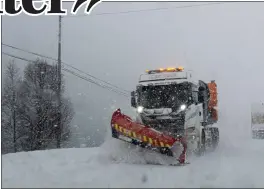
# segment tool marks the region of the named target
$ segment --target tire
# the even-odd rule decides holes
[[[218,146],[219,142],[219,129],[217,128],[212,128],[211,133],[212,131],[212,147],[214,151]]]

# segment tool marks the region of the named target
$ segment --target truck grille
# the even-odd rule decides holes
[[[155,119],[148,117],[148,119],[142,119],[143,123],[161,132],[167,133],[172,136],[181,135],[184,133],[184,127],[185,117],[182,113],[182,115],[178,115],[178,116],[171,119]]]

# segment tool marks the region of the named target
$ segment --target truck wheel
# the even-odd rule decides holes
[[[217,148],[219,141],[219,129],[217,128],[212,128],[211,132],[212,134],[212,144],[213,150]]]
[[[198,143],[198,148],[196,153],[198,156],[202,156],[205,152],[206,151],[205,140],[205,134],[204,130],[202,130],[201,135],[201,139]]]

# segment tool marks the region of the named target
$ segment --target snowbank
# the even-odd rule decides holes
[[[134,147],[129,148],[128,144],[112,139],[105,143],[99,148],[89,148],[67,149],[40,151],[25,153],[9,154],[2,156],[3,162],[2,181],[3,187],[75,187],[73,188],[82,187],[111,187],[109,188],[119,187],[192,187],[264,187],[264,163],[263,159],[264,155],[264,141],[247,139],[242,142],[236,143],[231,141],[227,146],[225,142],[221,143],[218,150],[203,157],[191,159],[191,164],[183,167],[156,166],[154,165],[141,165],[151,162],[162,161],[160,156],[153,153],[147,154],[146,151],[141,151]],[[167,158],[166,162],[171,161]]]

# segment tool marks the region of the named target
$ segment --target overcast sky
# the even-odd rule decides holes
[[[263,101],[264,85],[264,6],[263,2],[242,3],[242,2],[220,4],[216,5],[184,8],[172,8],[176,6],[202,4],[207,2],[188,3],[164,2],[141,3],[137,2],[103,2],[94,8],[91,16],[63,17],[62,29],[62,60],[82,70],[130,91],[134,89],[140,74],[145,70],[173,66],[183,66],[187,69],[191,69],[196,77],[205,81],[216,80],[218,87],[221,131],[238,131],[250,129],[250,102]],[[97,143],[104,139],[106,128],[110,127],[110,118],[114,109],[119,107],[131,116],[132,112],[130,105],[130,99],[100,88],[69,74],[65,73],[67,85],[67,95],[71,97],[75,107],[76,114],[74,124],[79,126],[83,136],[91,136]],[[58,17],[43,16],[33,17],[23,15],[14,17],[3,17],[2,24],[2,42],[57,58],[57,45]],[[114,12],[156,8],[166,7],[170,9],[155,11],[149,11],[125,14],[95,15],[104,12]],[[3,47],[3,52],[10,52],[34,60],[34,56],[16,51]],[[63,6],[70,8],[70,2]],[[4,55],[3,61],[9,60]],[[83,8],[78,13],[82,14]],[[23,66],[24,62],[18,61]]]

